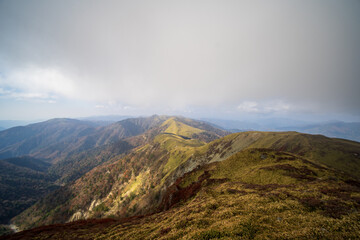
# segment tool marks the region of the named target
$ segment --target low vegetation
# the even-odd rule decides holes
[[[30,238],[45,239],[91,239],[304,239],[353,239],[360,235],[360,181],[360,143],[292,132],[277,133],[253,132],[236,133],[216,140],[222,133],[204,124],[180,118],[167,118],[158,126],[153,128],[129,142],[135,148],[127,150],[127,154],[109,154],[107,160],[74,181],[49,195],[13,219],[14,223],[24,229],[50,224],[57,224],[33,229],[12,235],[10,239]]]
[[[100,220],[95,224],[91,221],[85,222],[75,222],[63,225],[55,225],[32,230],[13,235],[11,239],[34,236],[38,239],[46,239],[50,236],[54,239],[229,239],[357,239],[360,233],[360,183],[348,176],[303,158],[285,152],[261,149],[250,149],[238,153],[222,162],[208,164],[185,175],[174,184],[176,190],[170,193],[175,198],[177,191],[189,190],[196,184],[200,183],[200,188],[184,198],[172,203],[167,210],[147,216],[141,216],[124,219]],[[169,194],[164,197],[163,202],[172,201],[166,198]]]
[[[144,134],[133,138],[148,139],[146,142],[136,141],[130,138],[129,142],[133,144],[144,143],[131,151],[127,155],[121,154],[122,147],[108,149],[104,148],[99,152],[95,150],[95,154],[91,155],[84,161],[79,161],[79,164],[95,163],[97,159],[108,159],[103,164],[89,172],[71,184],[51,194],[28,209],[15,218],[14,222],[22,229],[43,225],[83,219],[117,216],[125,217],[154,212],[160,202],[162,194],[167,185],[171,183],[170,177],[177,168],[193,155],[197,148],[207,143],[196,138],[201,135],[201,139],[205,138],[202,133],[207,131],[189,126],[174,118],[170,118],[157,128],[152,129]],[[216,133],[208,132],[209,140],[216,136]],[[77,162],[70,159],[72,166],[76,167]],[[59,198],[59,194],[73,197],[65,198]],[[99,204],[103,208],[97,208]],[[69,173],[73,172],[74,168]]]

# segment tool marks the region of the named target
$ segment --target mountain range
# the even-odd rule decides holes
[[[282,118],[276,118],[253,120],[245,121],[231,120],[217,119],[205,118],[201,120],[203,120],[213,124],[227,130],[232,132],[253,131],[295,131],[304,133],[315,134],[320,134],[329,137],[346,139],[356,141],[360,141],[360,122],[344,122],[340,121],[322,122],[316,122],[316,123],[304,121]]]
[[[0,182],[3,189],[8,188],[11,196],[4,195],[1,203],[13,203],[16,198],[30,199],[28,205],[1,208],[3,223],[10,222],[25,231],[4,237],[8,239],[110,239],[208,239],[216,238],[239,239],[267,239],[291,238],[295,239],[342,238],[356,238],[360,232],[360,181],[360,142],[295,132],[270,132],[250,131],[231,134],[215,125],[182,117],[160,116],[155,115],[150,117],[125,119],[105,126],[86,121],[67,119],[55,119],[23,127],[13,128],[0,132],[0,153],[2,168]],[[26,189],[32,184],[40,191],[30,193],[26,190],[13,191],[13,186],[22,185]],[[28,185],[21,184],[24,179],[32,179]]]

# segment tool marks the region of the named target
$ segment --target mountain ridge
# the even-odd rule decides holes
[[[8,239],[32,238],[45,239],[50,236],[54,239],[72,239],[76,238],[101,239],[209,239],[217,238],[234,239],[277,239],[281,238],[312,239],[324,238],[328,239],[357,238],[360,229],[358,224],[360,204],[360,182],[355,181],[343,174],[289,153],[267,149],[250,148],[239,152],[224,160],[203,165],[185,174],[169,187],[161,202],[161,211],[152,214],[123,218],[82,220],[63,224],[51,225],[24,231],[12,236]]]
[[[178,118],[170,118],[157,128],[151,129],[146,133],[148,137],[149,141],[132,150],[129,154],[122,158],[115,156],[115,161],[111,161],[103,164],[90,171],[71,185],[59,190],[64,195],[77,195],[69,202],[65,198],[63,204],[67,206],[62,213],[57,215],[63,220],[67,208],[73,209],[71,215],[67,214],[67,218],[75,220],[86,216],[87,218],[95,214],[95,215],[102,212],[94,210],[96,206],[100,206],[104,202],[112,202],[116,205],[108,205],[105,209],[121,212],[132,215],[138,211],[134,209],[133,201],[137,196],[138,205],[151,205],[150,202],[157,198],[154,191],[149,191],[144,195],[140,195],[141,191],[146,191],[153,188],[149,183],[144,182],[144,178],[154,178],[154,183],[156,191],[159,191],[165,180],[176,168],[182,162],[184,156],[190,156],[193,151],[193,147],[204,145],[203,139],[210,141],[218,135],[215,133],[200,134],[207,130],[196,129],[182,123],[181,121],[192,122],[189,120]],[[46,204],[53,206],[53,198],[57,198],[57,194],[49,196]],[[179,137],[178,133],[184,134],[183,131],[189,131],[190,128],[192,134],[186,133],[186,138]],[[31,212],[31,216],[35,213],[31,209],[20,218],[27,219],[26,215]],[[57,205],[53,207],[42,209],[47,212],[59,207]],[[118,199],[116,201],[110,197],[118,191],[122,194],[116,193]],[[178,131],[168,134],[175,124]],[[125,207],[117,208],[117,202],[121,202]],[[87,182],[89,188],[85,191],[83,184]],[[141,189],[137,188],[141,184],[145,184]],[[224,136],[227,133],[220,130]],[[150,160],[157,160],[153,162],[148,160],[147,155]],[[204,128],[204,126],[201,122],[200,126]],[[82,209],[80,212],[74,209]],[[99,176],[102,181],[98,182]],[[85,196],[91,196],[89,199]],[[39,209],[40,205],[35,208]],[[159,173],[158,169],[162,169]],[[125,209],[133,209],[128,211]]]
[[[252,131],[231,134],[208,124],[177,116],[153,116],[149,118],[131,119],[116,123],[101,134],[92,136],[104,136],[97,147],[95,139],[91,139],[92,148],[69,154],[67,158],[54,163],[53,174],[64,178],[57,178],[65,185],[41,199],[32,206],[11,220],[23,230],[43,225],[68,223],[64,225],[54,225],[60,228],[67,226],[80,229],[77,233],[69,231],[79,238],[84,237],[80,230],[99,231],[95,235],[102,239],[120,235],[119,239],[140,238],[188,238],[201,239],[213,236],[230,238],[255,236],[267,238],[271,236],[276,238],[290,236],[298,238],[321,236],[327,237],[336,231],[331,228],[326,228],[329,233],[319,233],[321,224],[331,221],[335,224],[345,224],[350,221],[348,226],[356,229],[360,195],[360,143],[341,139],[334,139],[319,135],[312,135],[295,132],[266,132]],[[291,227],[281,227],[284,235],[278,231],[267,231],[267,226],[276,227],[277,219],[267,219],[269,226],[258,220],[265,217],[256,208],[265,208],[275,216],[290,222]],[[147,234],[142,230],[135,232],[130,229],[143,223],[152,230]],[[272,208],[274,204],[283,207],[288,214],[295,214],[292,219]],[[299,229],[294,224],[302,218],[315,224],[313,229],[304,222]],[[226,227],[222,230],[216,222],[217,216],[227,221]],[[60,236],[55,227],[42,227],[56,236]],[[105,224],[108,231],[104,232],[91,223]],[[243,227],[237,228],[236,222],[252,228],[250,233]],[[236,205],[242,205],[246,203],[251,208],[236,209]],[[250,214],[258,217],[251,220],[243,217]],[[94,218],[110,218],[116,220],[90,220]],[[343,230],[336,230],[344,236],[355,236],[346,234]],[[38,231],[36,236],[49,237]],[[130,136],[119,139],[115,135]],[[244,212],[239,215],[227,212]],[[211,227],[209,231],[204,230],[204,226]],[[291,228],[296,228],[297,233],[291,232]],[[170,226],[171,219],[177,224]],[[35,233],[31,230],[22,234]],[[129,228],[123,225],[127,220]],[[301,234],[301,228],[306,229]],[[231,204],[224,204],[228,200]]]
[[[254,131],[295,131],[303,133],[314,134],[320,134],[328,137],[337,138],[341,138],[354,141],[360,142],[360,122],[345,122],[341,121],[321,122],[314,122],[302,121],[290,119],[282,118],[250,120],[246,121],[233,120],[217,119],[204,118],[203,120],[216,125],[223,129],[233,132]]]
[[[249,149],[267,149],[275,151],[284,151],[294,155],[298,158],[310,159],[315,164],[326,165],[340,172],[345,171],[353,177],[359,175],[359,162],[354,154],[360,151],[360,143],[292,132],[279,133],[275,132],[248,132],[231,134],[208,143],[201,141],[199,137],[202,130],[193,128],[180,122],[175,118],[170,118],[160,126],[158,134],[149,142],[134,149],[127,155],[116,161],[98,166],[76,181],[74,185],[69,185],[70,189],[67,194],[76,195],[70,202],[53,206],[49,209],[41,209],[41,204],[29,209],[13,220],[20,225],[19,219],[34,219],[33,214],[41,216],[43,211],[48,212],[60,206],[61,211],[53,216],[58,220],[53,221],[51,218],[38,224],[48,224],[94,217],[103,217],[115,215],[124,217],[155,212],[159,207],[168,189],[185,174],[207,164],[214,164],[221,162],[242,151]],[[347,164],[356,161],[356,168],[342,168],[342,164],[335,164],[337,160],[342,159],[344,153],[347,158]],[[322,149],[324,143],[329,149],[330,153],[319,153],[316,149]],[[53,195],[47,200],[51,202],[58,195]],[[344,150],[338,149],[345,146]],[[66,215],[65,212],[71,213]]]

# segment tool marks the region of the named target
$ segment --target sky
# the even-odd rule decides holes
[[[230,119],[273,117],[281,117],[298,119],[360,121],[360,0],[309,0],[293,1],[269,0],[265,1],[219,0],[142,0],[115,1],[67,0],[0,0],[0,120],[16,119],[21,120],[45,119],[57,117],[81,117],[95,115],[142,115],[161,114]]]

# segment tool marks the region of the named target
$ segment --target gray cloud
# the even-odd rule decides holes
[[[360,115],[360,67],[360,27],[360,1],[342,1],[323,0],[293,1],[142,1],[19,1],[2,0],[0,4],[0,87],[8,91],[18,91],[22,94],[39,94],[95,102],[102,106],[109,101],[136,108],[157,111],[169,109],[207,108],[228,109],[241,112],[305,111],[353,114]]]

